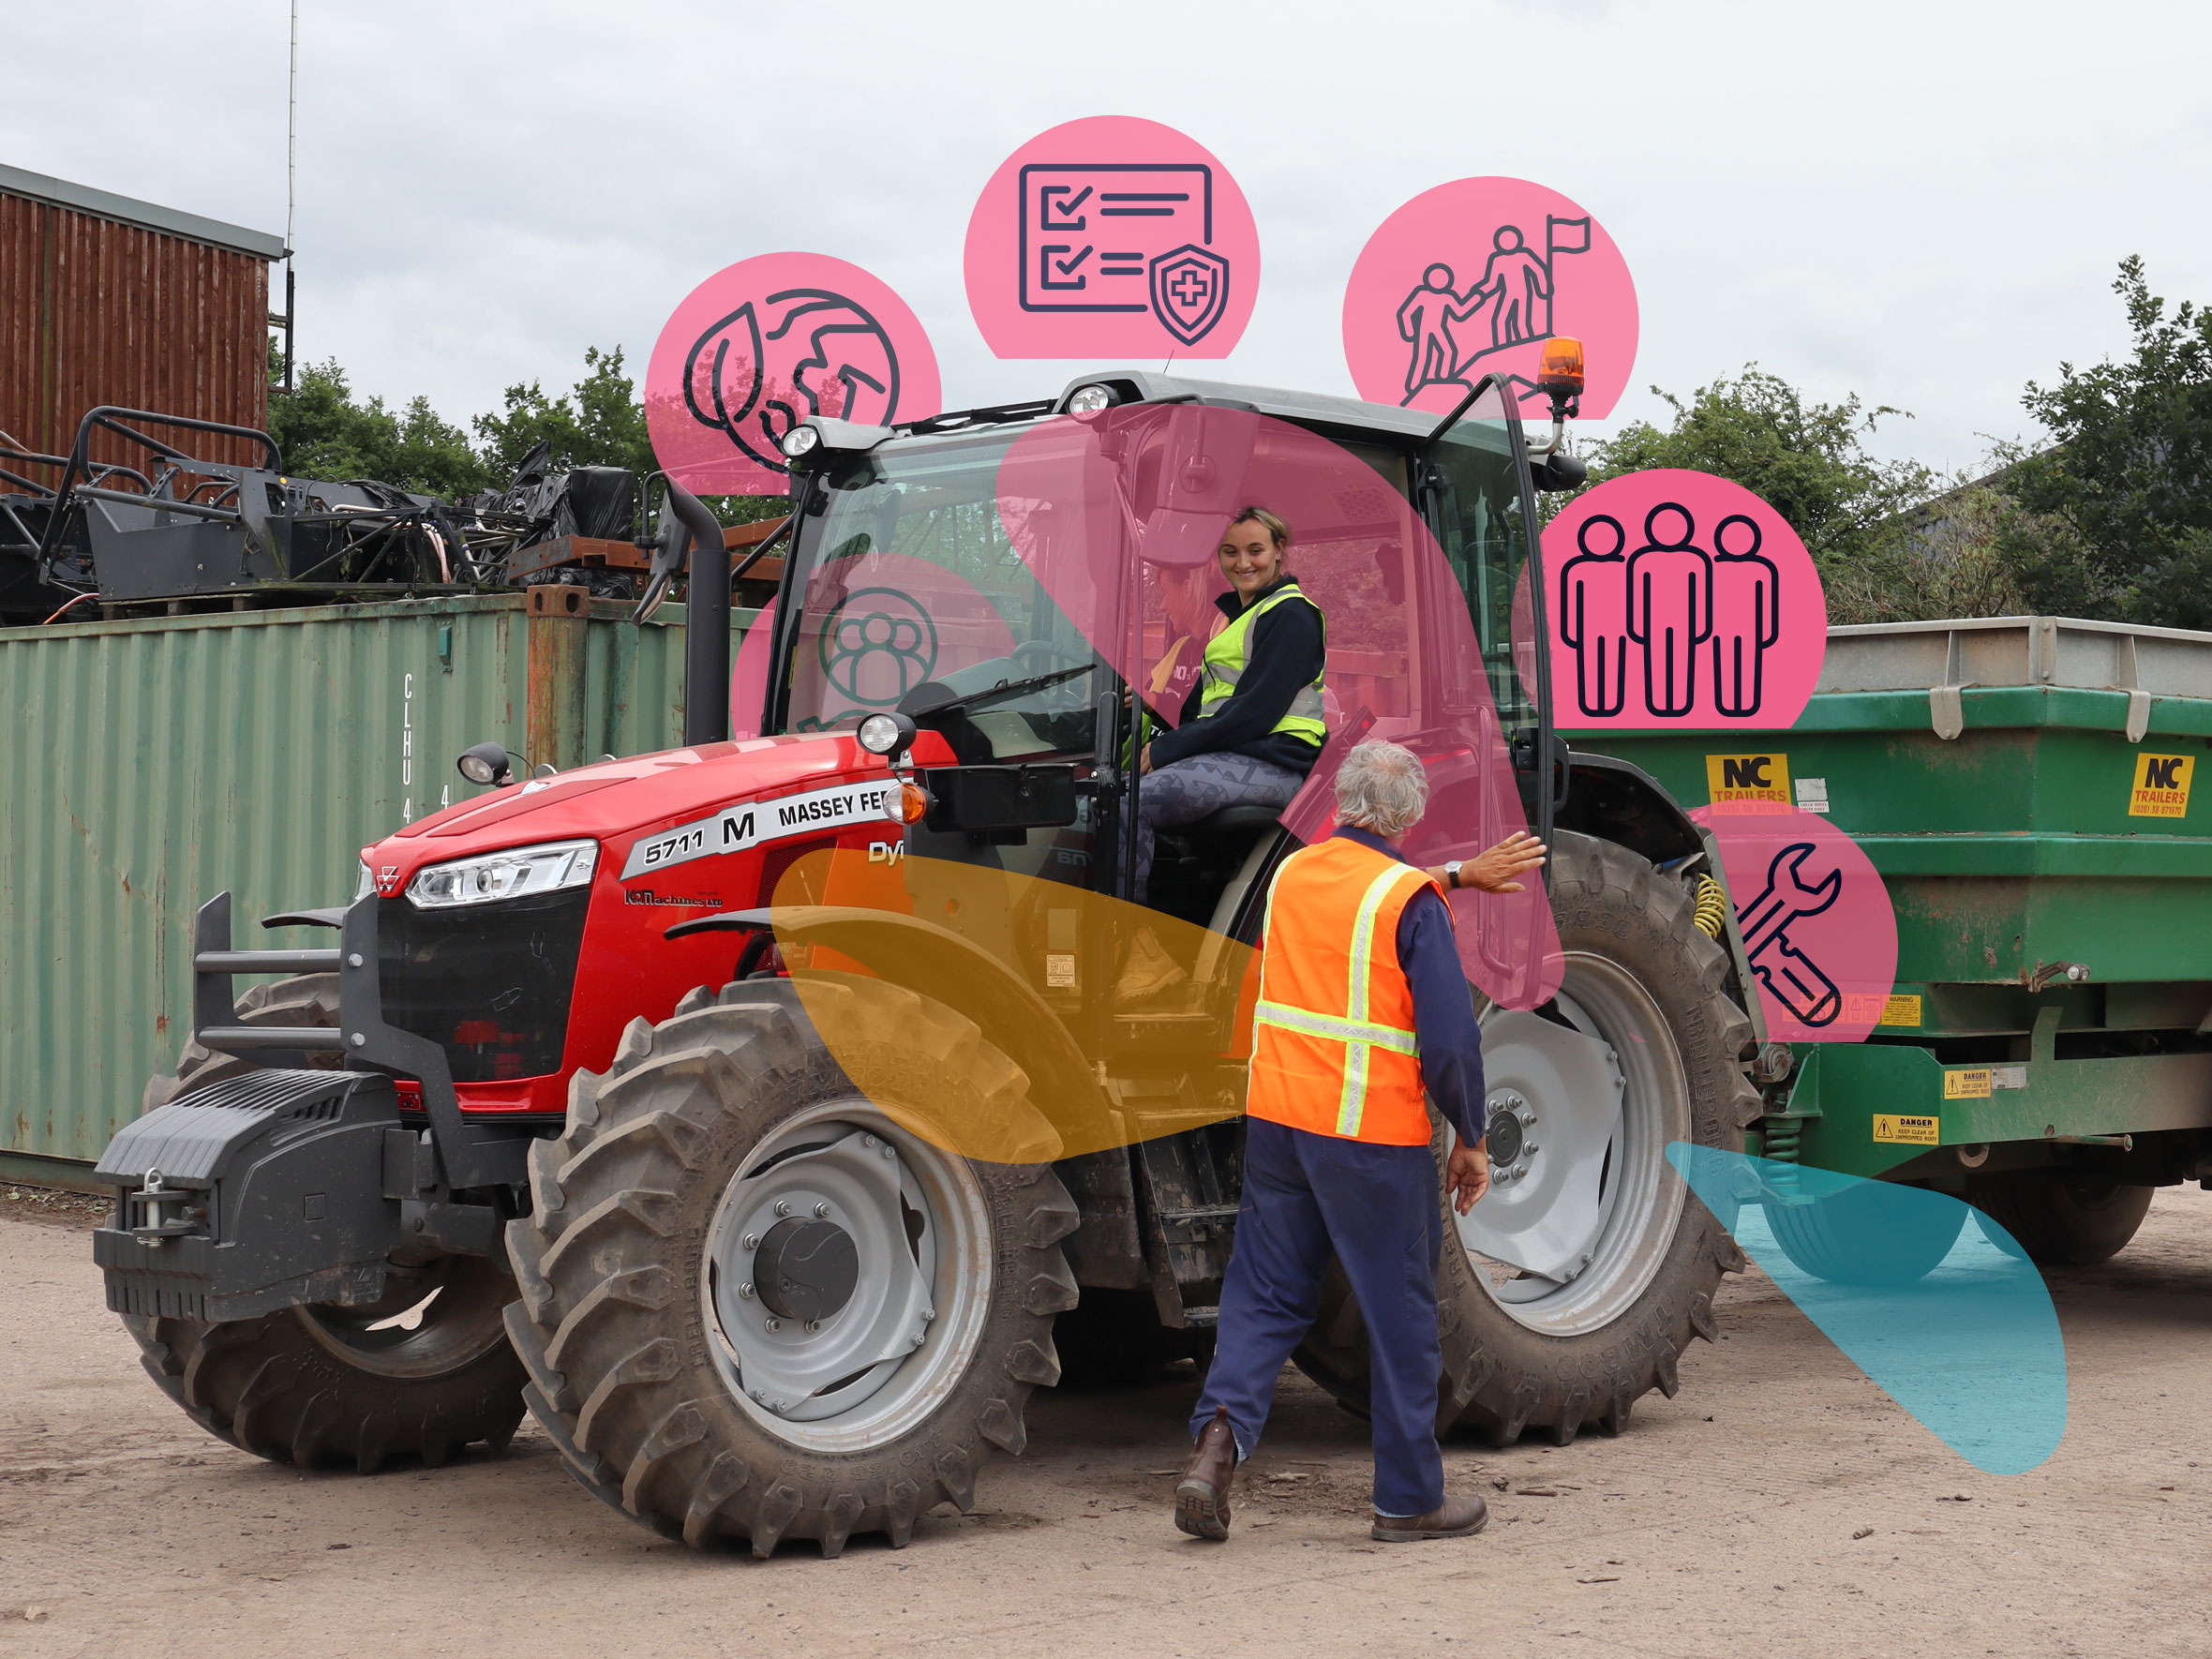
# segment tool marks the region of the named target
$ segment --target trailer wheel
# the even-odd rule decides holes
[[[504,1447],[521,1420],[524,1374],[506,1339],[501,1314],[515,1289],[502,1261],[451,1256],[426,1264],[393,1267],[384,1299],[367,1308],[301,1307],[246,1321],[216,1323],[125,1314],[149,1376],[202,1427],[230,1443],[267,1459],[310,1467],[349,1463],[365,1474],[397,1457],[436,1467],[470,1442]],[[235,1004],[238,1024],[293,1026],[338,1024],[337,976],[313,975],[251,987]],[[187,1043],[176,1075],[152,1078],[144,1095],[147,1110],[249,1069],[252,1063]]]
[[[1060,1244],[1078,1225],[1078,1209],[1049,1164],[988,1165],[942,1149],[906,1127],[939,1100],[1017,1123],[1028,1113],[1026,1077],[957,1013],[879,980],[822,977],[806,994],[855,999],[851,1017],[883,1040],[830,1056],[787,979],[755,979],[691,993],[661,1026],[633,1022],[606,1075],[576,1074],[564,1134],[531,1148],[532,1216],[509,1224],[509,1250],[523,1290],[507,1321],[533,1378],[525,1397],[576,1476],[602,1500],[695,1547],[741,1537],[762,1558],[786,1538],[810,1538],[834,1557],[853,1532],[881,1532],[903,1547],[920,1513],[946,1500],[967,1511],[979,1465],[994,1451],[1022,1452],[1027,1395],[1060,1377],[1052,1320],[1078,1298]]]
[[[2131,1240],[2146,1216],[2156,1189],[2149,1186],[2083,1179],[2059,1171],[1999,1174],[1975,1183],[1967,1194],[1985,1236],[1990,1236],[1986,1222],[1994,1221],[2010,1233],[2029,1259],[2041,1264],[2090,1265],[2112,1258]]]
[[[1866,1181],[1803,1203],[1767,1203],[1764,1218],[1786,1257],[1801,1271],[1829,1282],[1862,1286],[1896,1286],[1919,1281],[1946,1258],[1965,1228],[1965,1204],[1917,1205],[1904,1216],[1878,1182]]]
[[[1618,1434],[1646,1391],[1677,1392],[1677,1358],[1693,1338],[1717,1336],[1711,1293],[1744,1260],[1730,1235],[1664,1161],[1672,1140],[1737,1150],[1759,1102],[1741,1062],[1752,1035],[1744,1010],[1730,997],[1726,952],[1693,924],[1694,895],[1638,856],[1614,844],[1562,830],[1554,840],[1554,908],[1566,963],[1561,995],[1537,1014],[1492,1011],[1484,1024],[1494,1188],[1465,1219],[1451,1214],[1442,1186],[1450,1132],[1439,1124],[1433,1143],[1445,1239],[1437,1278],[1443,1360],[1438,1425],[1463,1424],[1503,1446],[1536,1426],[1565,1445],[1586,1422]],[[1365,1323],[1340,1272],[1331,1268],[1315,1325],[1295,1357],[1299,1367],[1353,1412],[1368,1412],[1368,1341]]]

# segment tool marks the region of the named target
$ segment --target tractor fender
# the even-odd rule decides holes
[[[934,922],[892,911],[857,906],[800,905],[724,912],[689,919],[667,930],[667,937],[713,929],[771,933],[780,945],[818,944],[851,959],[869,973],[953,1009],[975,1023],[984,1039],[1019,1066],[1029,1077],[1031,1101],[1069,1145],[1108,1145],[1120,1141],[1115,1119],[1091,1064],[1058,1013],[1006,964],[962,934]]]

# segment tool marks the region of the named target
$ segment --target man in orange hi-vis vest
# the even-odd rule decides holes
[[[1269,894],[1248,1101],[1243,1196],[1219,1308],[1216,1353],[1191,1425],[1195,1442],[1175,1494],[1176,1526],[1200,1538],[1226,1539],[1233,1470],[1257,1445],[1280,1369],[1312,1323],[1331,1256],[1342,1264],[1369,1332],[1375,1475],[1371,1536],[1385,1543],[1469,1535],[1487,1519],[1479,1495],[1447,1496],[1434,1425],[1442,1364],[1434,1277],[1442,1240],[1427,1098],[1456,1131],[1444,1175],[1457,1211],[1465,1215],[1488,1188],[1480,1031],[1455,942],[1444,886],[1515,892],[1546,858],[1541,843],[1518,833],[1473,859],[1428,872],[1404,862],[1397,845],[1425,810],[1428,785],[1419,757],[1395,743],[1364,742],[1351,752],[1336,779],[1338,830],[1283,861]]]

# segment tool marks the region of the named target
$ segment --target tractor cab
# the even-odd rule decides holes
[[[853,727],[878,711],[907,716],[952,764],[917,764],[926,807],[903,842],[905,859],[958,862],[1111,900],[1132,899],[1135,807],[1145,783],[1133,759],[1146,735],[1175,724],[1222,582],[1212,553],[1238,507],[1267,503],[1293,525],[1290,569],[1324,618],[1328,645],[1323,719],[1332,736],[1307,788],[1288,810],[1236,804],[1158,838],[1148,907],[1203,934],[1253,943],[1267,871],[1301,840],[1325,831],[1335,759],[1363,736],[1439,751],[1438,779],[1457,810],[1434,815],[1438,857],[1471,855],[1480,831],[1523,819],[1545,829],[1550,798],[1534,772],[1544,743],[1544,661],[1532,648],[1542,598],[1525,579],[1536,481],[1513,402],[1487,381],[1449,418],[1318,396],[1116,370],[1084,378],[1047,403],[950,414],[895,430],[819,419],[793,429],[794,533],[762,677],[737,695],[759,699],[760,730],[794,736]],[[1059,940],[1006,941],[994,917],[962,923],[1041,991],[1068,971],[1047,958],[1093,954],[1064,919],[1099,911],[1037,900],[1065,913]],[[1065,813],[1013,810],[980,776],[1009,770]]]

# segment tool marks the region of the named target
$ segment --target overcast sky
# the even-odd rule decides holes
[[[949,408],[1055,391],[1080,365],[994,360],[968,316],[959,262],[970,207],[992,169],[1031,135],[1084,114],[1141,115],[1188,131],[1237,176],[1257,217],[1264,269],[1255,314],[1233,357],[1205,371],[1260,383],[1350,393],[1338,321],[1344,282],[1366,236],[1401,201],[1451,178],[1500,172],[1548,184],[1596,214],[1625,253],[1640,294],[1643,342],[1620,418],[1663,413],[1648,385],[1683,392],[1754,359],[1825,399],[1851,392],[1911,411],[1876,446],[1950,468],[1977,462],[1990,435],[2024,435],[2023,382],[2125,348],[2124,318],[2108,284],[2124,255],[2143,254],[2156,292],[2212,301],[2212,7],[2187,5],[1679,3],[1221,4],[734,4],[302,0],[297,229],[301,353],[341,361],[361,391],[429,397],[451,419],[491,407],[512,381],[573,382],[586,345],[623,345],[640,374],[663,320],[701,277],[749,254],[803,248],[852,260],[891,284],[931,331]],[[12,7],[8,93],[0,101],[0,161],[275,232],[284,230],[287,15],[284,0]]]

